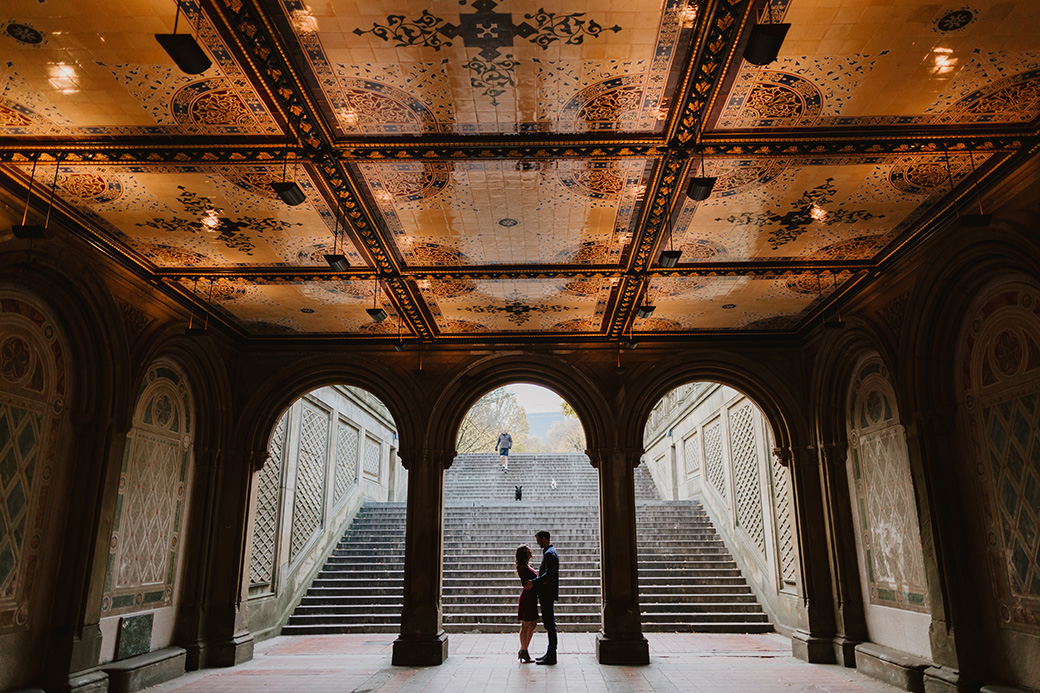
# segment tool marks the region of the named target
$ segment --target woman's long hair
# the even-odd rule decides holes
[[[522,566],[528,565],[532,552],[528,545],[522,545],[517,548],[515,558],[515,564],[518,575]]]

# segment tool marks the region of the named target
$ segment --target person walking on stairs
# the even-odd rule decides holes
[[[518,608],[518,619],[521,623],[519,636],[521,648],[518,653],[518,658],[521,663],[529,663],[534,661],[530,656],[528,650],[538,620],[538,608],[537,597],[534,591],[526,589],[522,589],[520,594]],[[538,574],[528,565],[533,553],[528,545],[522,545],[516,549],[516,570],[522,584],[526,587]]]
[[[498,438],[497,447],[499,451],[501,468],[503,472],[508,472],[508,454],[513,442],[509,432],[503,431]]]
[[[535,590],[541,608],[543,624],[548,636],[548,646],[545,655],[536,659],[536,663],[542,665],[553,665],[557,663],[557,647],[558,641],[554,610],[554,602],[558,599],[559,585],[559,560],[556,550],[551,542],[550,533],[544,529],[536,533],[535,537],[539,547],[543,549],[543,555],[537,577],[524,585],[524,590]]]

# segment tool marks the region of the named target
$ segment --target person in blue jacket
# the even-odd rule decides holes
[[[508,472],[508,458],[509,450],[513,443],[512,439],[509,433],[503,430],[498,439],[497,446],[500,456],[500,464],[503,472]]]

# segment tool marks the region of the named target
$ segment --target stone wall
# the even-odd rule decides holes
[[[293,404],[283,415],[272,434],[267,463],[253,476],[252,549],[249,565],[250,630],[258,639],[276,634],[364,501],[404,501],[408,474],[398,460],[396,426],[383,404],[369,393],[356,388],[336,386],[313,391]]]
[[[655,407],[646,428],[644,459],[664,499],[700,499],[740,568],[779,631],[789,633],[797,626],[797,563],[791,513],[789,474],[772,453],[773,443],[767,420],[755,404],[736,390],[713,383],[689,383],[673,390]]]

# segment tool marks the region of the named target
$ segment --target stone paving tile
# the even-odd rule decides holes
[[[777,634],[744,635],[648,633],[652,664],[642,667],[600,666],[595,660],[595,633],[561,633],[558,666],[519,665],[516,661],[517,637],[511,634],[449,634],[449,660],[439,667],[421,668],[394,667],[390,664],[394,634],[277,637],[257,644],[254,659],[237,667],[197,671],[147,690],[154,693],[250,692],[295,693],[558,693],[768,693],[773,691],[827,693],[892,693],[897,689],[840,666],[807,664],[790,656],[790,640]],[[546,646],[545,633],[538,633],[530,648],[533,654],[541,654]]]

